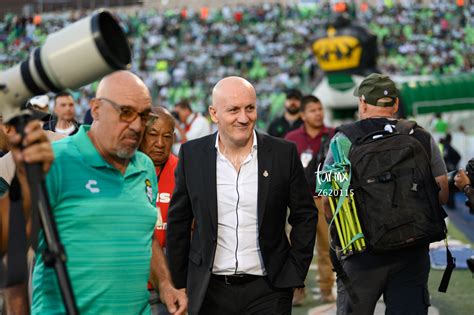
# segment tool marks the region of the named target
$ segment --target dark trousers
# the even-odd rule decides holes
[[[291,314],[293,292],[292,288],[279,289],[272,286],[267,277],[261,277],[248,283],[232,285],[211,277],[204,301],[203,302],[199,315],[258,315],[284,315]]]
[[[337,315],[354,314],[366,315],[373,314],[377,302],[382,294],[386,305],[386,315],[427,315],[430,304],[427,285],[430,268],[429,250],[428,245],[384,254],[363,253],[354,255],[342,261],[342,265],[349,278],[352,282],[353,288],[359,299],[359,303],[353,305],[340,279],[337,280],[338,289],[337,304]]]

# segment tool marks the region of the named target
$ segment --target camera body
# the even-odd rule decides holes
[[[472,185],[473,183],[474,185],[474,158],[473,158],[468,161],[468,162],[465,167],[465,173],[468,177]],[[448,178],[448,182],[450,190],[452,190],[456,191],[457,189],[455,185],[454,184],[454,179],[456,175],[458,172],[458,170],[453,170],[455,171],[452,171],[447,174]]]
[[[466,171],[467,176],[468,176],[471,183],[472,184],[474,184],[474,158],[471,158],[466,165],[465,169]]]

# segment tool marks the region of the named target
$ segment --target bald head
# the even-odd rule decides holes
[[[140,78],[134,74],[128,71],[117,71],[101,79],[96,94],[96,98],[90,101],[91,113],[94,119],[89,134],[94,144],[104,158],[122,171],[128,160],[134,156],[135,152],[138,147],[143,135],[151,107],[151,98],[148,88]]]
[[[254,87],[246,80],[240,77],[232,76],[220,80],[213,89],[212,98],[212,104],[209,108],[209,112],[213,121],[217,126],[219,133],[219,140],[227,149],[238,150],[248,147],[252,143],[253,131],[257,117],[256,102],[256,93]]]
[[[136,75],[129,71],[116,71],[104,77],[100,82],[98,86],[96,94],[96,98],[105,97],[110,97],[117,94],[124,95],[129,95],[133,94],[145,98],[149,98],[151,101],[151,97],[148,89],[144,82]]]
[[[158,119],[169,125],[174,127],[176,123],[176,121],[173,115],[165,108],[161,106],[155,106],[157,107],[152,107],[152,113],[156,115],[157,118],[149,123],[147,128],[149,127]]]
[[[250,82],[243,78],[235,76],[231,76],[223,79],[218,82],[215,86],[212,93],[212,105],[216,108],[226,100],[224,99],[232,98],[236,99],[237,98],[247,97],[251,98],[256,99],[256,93],[254,88]]]

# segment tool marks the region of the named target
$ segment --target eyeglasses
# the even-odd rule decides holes
[[[152,119],[157,118],[156,114],[152,113],[149,109],[142,112],[138,112],[132,107],[128,105],[121,105],[109,99],[103,97],[96,99],[100,101],[105,101],[111,105],[119,114],[119,118],[123,121],[129,123],[133,122],[140,115],[141,123],[145,125]]]

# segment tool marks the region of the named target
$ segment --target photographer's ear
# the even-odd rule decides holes
[[[9,136],[16,132],[14,126],[8,124],[4,124],[0,127],[2,128],[4,133],[8,136]]]
[[[93,119],[93,121],[98,120],[99,120],[99,110],[101,103],[97,98],[92,98],[89,103],[91,110],[91,115]]]

